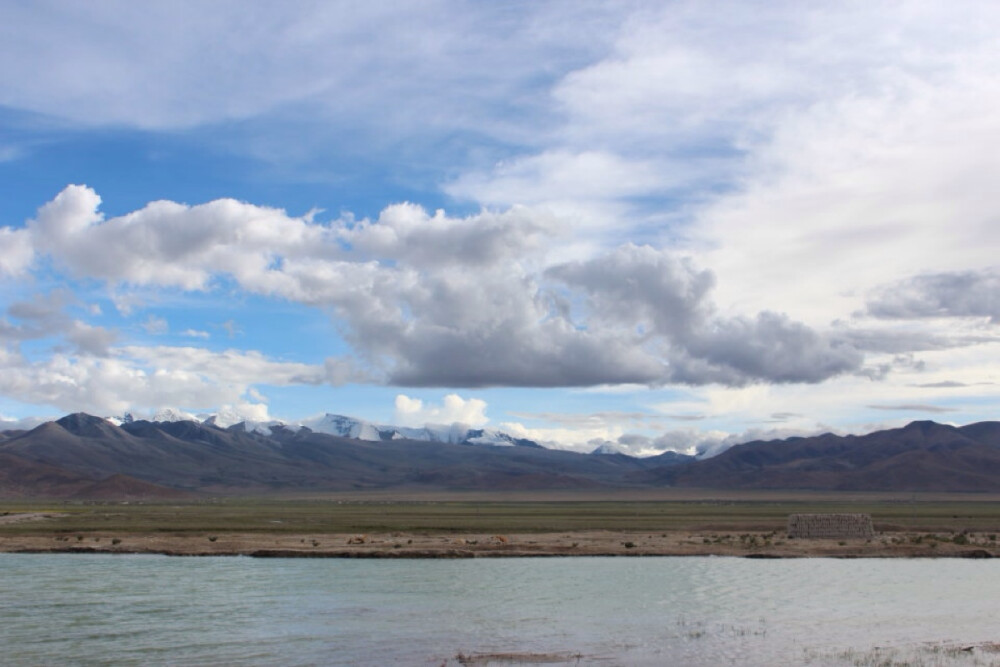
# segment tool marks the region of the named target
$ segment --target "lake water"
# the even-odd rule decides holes
[[[19,665],[89,664],[180,665],[458,665],[457,654],[517,653],[539,661],[542,653],[571,665],[722,665],[881,664],[892,660],[914,664],[1000,664],[1000,654],[985,651],[977,645],[1000,641],[1000,561],[941,560],[752,560],[733,558],[554,558],[431,560],[256,559],[237,557],[172,558],[163,556],[0,554],[0,663]]]

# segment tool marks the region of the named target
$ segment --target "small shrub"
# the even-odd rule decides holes
[[[623,544],[623,546],[627,549],[631,549],[636,547],[635,543],[630,541],[629,541],[621,543]]]
[[[119,538],[113,538],[112,540],[112,544],[115,545],[117,545],[121,543],[121,539]]]
[[[82,541],[84,539],[82,535],[78,535],[76,536],[78,541]]]
[[[320,542],[316,540],[312,540],[312,546],[314,547],[318,547],[320,543]]]
[[[952,540],[954,544],[960,545],[964,545],[968,543],[968,537],[964,534],[957,534]]]
[[[218,537],[214,535],[208,537],[208,540],[213,543],[217,541]]]

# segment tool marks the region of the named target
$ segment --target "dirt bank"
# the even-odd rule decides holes
[[[172,534],[155,533],[143,534],[97,533],[0,536],[0,552],[73,552],[150,553],[193,556],[212,555],[237,555],[267,557],[436,558],[558,556],[731,556],[761,558],[835,557],[990,557],[1000,554],[995,535],[894,532],[880,533],[870,540],[790,539],[781,532],[734,533],[677,531],[664,533],[597,531],[530,533],[501,535],[483,534],[374,533],[370,534],[266,534],[262,533]]]

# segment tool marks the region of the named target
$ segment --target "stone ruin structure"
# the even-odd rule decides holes
[[[872,538],[874,534],[873,524],[870,515],[866,514],[791,514],[788,519],[787,533],[790,538],[814,538],[843,539],[847,538],[864,539]]]

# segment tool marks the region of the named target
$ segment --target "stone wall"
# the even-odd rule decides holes
[[[866,539],[875,536],[870,515],[866,514],[791,514],[788,519],[788,536],[796,538],[825,538],[832,539],[855,538]]]

